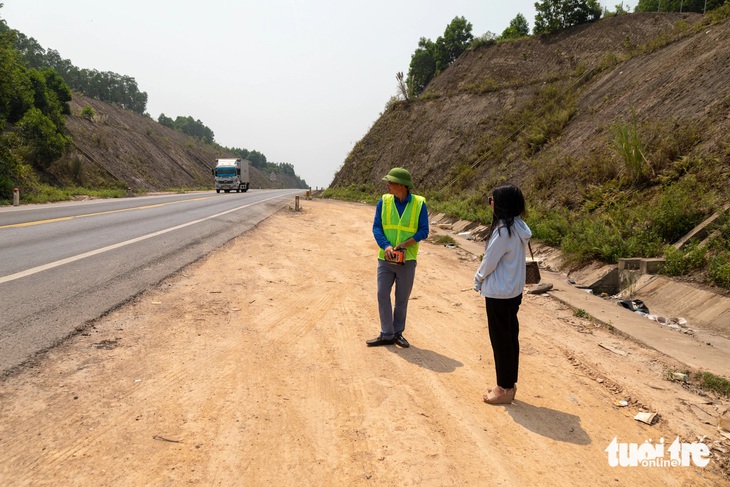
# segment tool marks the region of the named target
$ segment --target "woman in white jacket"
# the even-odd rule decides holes
[[[495,188],[489,199],[493,214],[491,233],[482,262],[474,277],[474,288],[485,297],[489,334],[494,356],[497,380],[497,386],[488,389],[488,394],[483,396],[485,402],[491,404],[510,404],[515,396],[519,362],[519,324],[517,316],[525,283],[525,248],[532,234],[529,228],[521,217],[525,212],[525,200],[521,191],[516,185],[508,184]]]

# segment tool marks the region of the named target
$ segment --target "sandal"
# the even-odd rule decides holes
[[[516,382],[513,388],[515,395],[516,393],[516,391],[517,387]],[[490,388],[487,388],[489,394],[490,391],[491,393],[494,388],[488,387]],[[485,398],[487,397],[485,396],[484,396]],[[496,385],[495,387],[497,387]]]
[[[514,398],[516,392],[516,388],[506,389],[497,386],[491,389],[488,394],[483,397],[484,402],[488,404],[511,404]]]

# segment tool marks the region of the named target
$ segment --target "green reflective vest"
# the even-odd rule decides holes
[[[382,202],[381,217],[384,234],[394,248],[395,247],[414,235],[418,229],[419,217],[425,198],[421,196],[411,194],[411,198],[401,216],[396,207],[394,194],[385,194],[382,198]],[[416,260],[419,247],[419,242],[406,248],[406,260]],[[379,259],[384,260],[385,256],[384,250],[380,248],[379,255]]]

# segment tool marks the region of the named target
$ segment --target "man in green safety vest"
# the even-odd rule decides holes
[[[380,334],[375,338],[365,341],[368,346],[395,344],[405,348],[411,346],[402,334],[405,328],[408,302],[414,281],[419,242],[427,238],[429,232],[428,215],[425,198],[409,192],[413,186],[410,173],[404,168],[392,168],[383,179],[387,184],[388,194],[384,194],[376,207],[373,225],[373,235],[380,248],[379,252],[377,274],[377,293],[380,321]],[[391,292],[395,284],[395,306],[391,300]]]

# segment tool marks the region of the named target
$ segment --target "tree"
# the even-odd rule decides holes
[[[190,136],[198,138],[207,143],[212,143],[214,139],[214,134],[212,130],[206,126],[199,120],[194,120],[191,116],[185,117],[178,116],[174,122],[174,128],[177,130]]]
[[[438,38],[435,44],[435,53],[436,73],[442,72],[466,50],[473,38],[472,32],[472,25],[463,17],[455,17],[452,21],[446,28],[443,36]]]
[[[622,2],[619,4],[615,5],[616,11],[615,10],[615,15],[621,15],[629,13],[624,7],[623,2]]]
[[[598,0],[568,0],[564,3],[565,25],[566,28],[571,26],[593,21],[600,19],[602,14],[602,9]]]
[[[71,142],[71,138],[59,132],[58,128],[49,117],[45,116],[39,108],[31,108],[16,125],[19,138],[24,147],[25,159],[39,169],[45,169],[54,161],[62,156]]]
[[[18,31],[12,31],[16,33],[15,47],[21,54],[28,67],[42,70],[49,68],[54,69],[70,87],[86,95],[109,103],[113,103],[140,114],[145,112],[147,100],[147,93],[139,91],[135,78],[111,72],[100,72],[94,69],[79,69],[68,60],[62,58],[58,52],[52,49],[45,50],[34,38],[28,37]]]
[[[168,117],[163,113],[161,113],[158,118],[158,123],[159,123],[164,126],[172,129],[176,129],[175,128],[174,120],[172,118]]]
[[[407,79],[409,97],[414,98],[424,91],[426,86],[436,75],[444,70],[468,48],[473,39],[472,26],[464,17],[456,17],[447,25],[443,36],[439,37],[435,43],[429,39],[422,37],[419,41],[418,47],[412,56]]]
[[[579,24],[597,20],[601,17],[602,11],[601,7],[597,0],[542,0],[544,1],[535,3],[536,13],[533,33],[537,35],[554,32],[563,29]]]
[[[408,91],[411,98],[415,98],[422,93],[426,86],[436,74],[436,64],[434,56],[435,44],[428,39],[422,37],[419,41],[418,47],[412,56],[407,79]]]
[[[265,155],[258,151],[254,150],[249,152],[248,159],[254,167],[261,169],[265,169],[267,164],[267,160]]]
[[[696,12],[701,13],[713,10],[725,4],[727,0],[697,0],[639,0],[635,10],[637,12],[655,12],[659,11],[672,12]]]
[[[525,17],[519,12],[516,17],[511,21],[509,27],[504,30],[499,39],[502,40],[515,39],[527,36],[529,35],[529,25]]]

